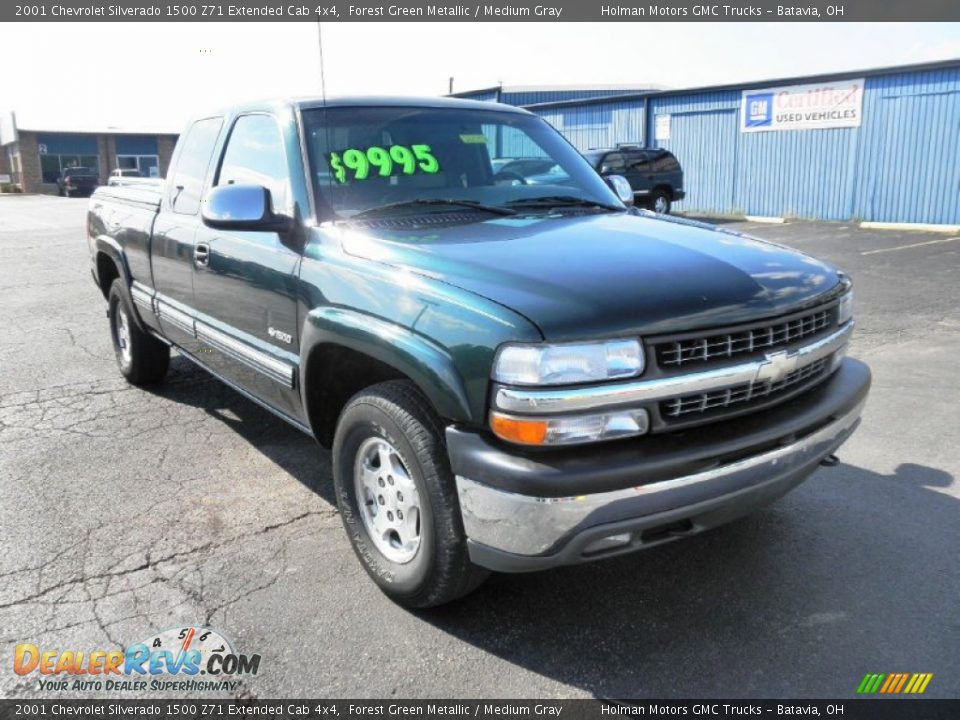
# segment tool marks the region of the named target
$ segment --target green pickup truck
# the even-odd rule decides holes
[[[620,177],[601,178],[563,137],[533,113],[494,104],[445,99],[365,98],[264,102],[199,117],[182,133],[165,181],[100,187],[91,198],[87,229],[94,278],[109,306],[109,325],[120,371],[134,385],[162,381],[172,349],[331,449],[337,502],[346,531],[364,569],[390,598],[410,607],[444,604],[474,589],[490,571],[530,571],[609,557],[679,539],[732,520],[783,495],[833,456],[857,426],[870,384],[868,367],[844,356],[853,330],[851,281],[843,273],[805,254],[722,229],[633,209],[630,186]],[[540,157],[555,167],[547,180],[501,170],[508,157]]]

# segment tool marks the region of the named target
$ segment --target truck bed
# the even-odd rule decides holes
[[[91,196],[88,213],[88,241],[95,270],[97,266],[97,253],[110,247],[121,248],[125,265],[129,272],[128,282],[136,281],[147,287],[153,287],[150,248],[154,222],[159,214],[164,185],[161,180],[127,185],[100,186]]]
[[[139,179],[138,182],[126,182],[119,184],[100,186],[91,197],[91,208],[95,205],[97,201],[108,203],[113,202],[118,202],[137,205],[158,211],[162,196],[164,185],[163,181],[159,179]]]

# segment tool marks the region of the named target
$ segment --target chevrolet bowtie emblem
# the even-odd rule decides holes
[[[777,382],[784,379],[787,375],[796,369],[799,357],[798,353],[791,353],[785,350],[765,354],[765,361],[760,365],[754,382],[761,383],[770,383]]]

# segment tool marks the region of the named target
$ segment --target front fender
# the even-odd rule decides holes
[[[310,312],[304,325],[301,341],[300,388],[306,388],[307,359],[313,348],[326,344],[334,344],[354,350],[382,362],[408,377],[425,393],[440,416],[453,421],[468,421],[471,415],[470,406],[462,378],[456,368],[453,358],[441,347],[409,329],[363,313],[341,308],[323,307]]]

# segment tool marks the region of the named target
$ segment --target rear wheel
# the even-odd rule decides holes
[[[662,214],[670,214],[671,202],[670,197],[667,192],[661,189],[653,191],[651,195],[651,206],[655,213]]]
[[[392,381],[369,387],[350,400],[339,418],[333,446],[333,474],[342,521],[361,564],[380,589],[392,600],[407,607],[430,607],[447,603],[474,590],[489,574],[470,562],[454,482],[444,447],[441,424],[424,397],[410,381]]]
[[[126,379],[134,385],[143,385],[159,382],[166,374],[169,366],[170,350],[168,346],[140,328],[134,319],[132,305],[126,293],[122,280],[118,278],[112,283],[109,295],[109,316],[111,336],[119,369]]]

